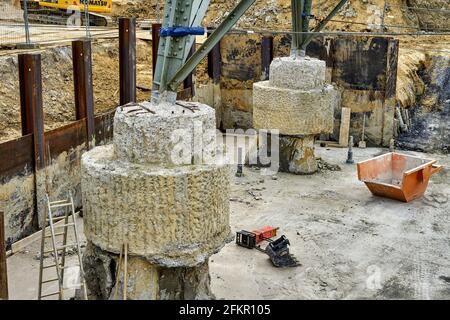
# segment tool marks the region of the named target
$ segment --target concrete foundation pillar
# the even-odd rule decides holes
[[[129,251],[126,291],[128,299],[207,299],[213,297],[209,286],[208,257],[219,251],[230,238],[229,215],[229,170],[227,166],[217,161],[215,155],[215,118],[213,109],[200,103],[186,105],[141,103],[117,108],[114,123],[114,144],[97,147],[82,156],[82,188],[85,234],[88,241],[88,247],[83,258],[90,297],[94,299],[112,299],[117,276],[120,280],[117,288],[123,293],[122,275],[116,273],[119,254],[123,244],[128,243]]]
[[[297,174],[310,174],[317,171],[317,165],[314,154],[314,137],[322,133],[331,133],[333,129],[334,113],[334,106],[339,101],[338,92],[334,87],[325,83],[326,73],[326,66],[324,61],[307,57],[285,57],[273,60],[270,69],[269,81],[255,82],[253,92],[253,124],[256,129],[279,130],[280,136],[280,170]]]

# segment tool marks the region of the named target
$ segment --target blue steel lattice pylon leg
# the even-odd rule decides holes
[[[176,98],[176,90],[190,72],[192,72],[195,68],[208,53],[223,37],[235,24],[246,11],[256,0],[241,0],[212,34],[186,62],[191,47],[195,40],[196,29],[200,26],[208,8],[210,0],[166,0],[165,3],[162,29],[169,29],[169,36],[162,37],[159,43],[158,56],[155,68],[155,73],[152,92],[152,102],[157,104],[162,100],[174,102]],[[188,35],[178,36],[174,34],[170,35],[170,30],[174,31],[174,27],[189,30]]]

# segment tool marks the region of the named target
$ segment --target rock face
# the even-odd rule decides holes
[[[253,89],[253,124],[256,129],[279,130],[280,136],[280,170],[297,174],[312,174],[318,169],[314,154],[314,136],[323,133],[333,132],[334,112],[335,105],[339,100],[338,92],[333,86],[325,84],[326,74],[326,66],[324,61],[307,57],[299,58],[286,57],[273,60],[270,69],[269,81],[255,83]]]
[[[445,56],[435,56],[431,62],[429,67],[418,74],[426,86],[425,92],[418,99],[411,111],[411,125],[408,131],[400,134],[397,140],[397,145],[401,148],[429,152],[437,152],[450,153],[450,58]]]
[[[122,244],[127,243],[129,252],[127,295],[130,299],[191,299],[212,297],[209,287],[208,258],[220,250],[230,237],[229,218],[229,171],[227,166],[215,160],[215,123],[214,110],[206,105],[198,104],[187,105],[162,103],[156,106],[148,103],[120,106],[115,115],[113,144],[94,148],[82,156],[82,193],[84,212],[84,228],[90,247],[84,258],[88,288],[93,299],[110,299],[115,280],[122,276],[114,274]],[[119,283],[119,290],[123,290],[123,284]]]
[[[316,172],[318,169],[318,164],[314,155],[314,136],[309,135],[304,138],[298,138],[287,136],[280,136],[280,170],[284,172],[290,172],[296,174],[307,174]]]

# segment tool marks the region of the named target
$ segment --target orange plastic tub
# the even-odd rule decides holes
[[[364,161],[358,163],[357,166],[359,180],[365,183],[371,192],[375,195],[389,198],[405,202],[408,202],[423,196],[427,188],[429,182],[430,176],[442,169],[442,166],[436,164],[437,160],[424,159],[412,156],[396,153],[389,153]]]

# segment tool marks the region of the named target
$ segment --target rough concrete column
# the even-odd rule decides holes
[[[325,84],[326,72],[326,66],[324,61],[308,57],[302,58],[285,57],[276,59],[271,63],[269,80],[255,83],[253,93],[253,121],[255,129],[265,129],[269,130],[278,129],[280,134],[280,170],[297,174],[310,174],[317,171],[317,165],[314,154],[314,137],[321,133],[331,133],[333,129],[334,113],[334,106],[339,100],[338,92],[333,86]]]
[[[126,289],[128,299],[206,299],[213,298],[209,285],[208,260],[211,255],[219,251],[230,238],[229,215],[229,168],[216,160],[215,125],[214,109],[202,104],[141,103],[117,108],[114,123],[114,137],[112,145],[96,147],[82,156],[82,190],[85,234],[88,241],[88,246],[83,258],[90,297],[94,299],[113,299],[115,283],[118,278],[118,291],[123,293],[124,287],[122,273],[116,274],[119,254],[123,244],[127,242],[129,252]]]

